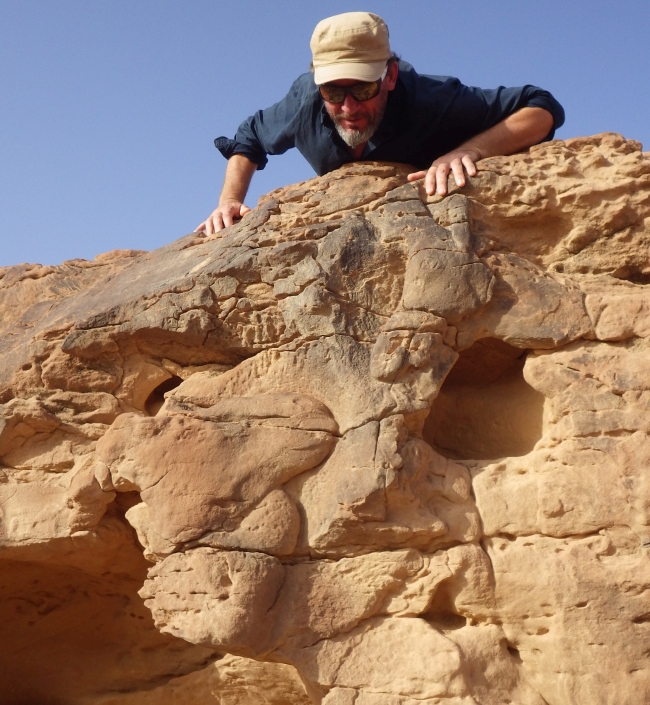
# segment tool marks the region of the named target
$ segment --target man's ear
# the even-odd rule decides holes
[[[391,61],[388,67],[388,70],[384,82],[388,91],[392,91],[396,84],[398,76],[399,70],[397,61]]]

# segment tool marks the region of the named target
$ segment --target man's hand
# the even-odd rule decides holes
[[[203,231],[209,236],[231,225],[251,210],[248,206],[234,199],[225,200],[213,211],[209,217],[196,228],[195,232]]]
[[[477,172],[475,162],[480,159],[481,155],[477,149],[469,149],[461,147],[435,160],[430,168],[426,171],[422,170],[408,175],[408,180],[413,181],[425,178],[425,190],[428,195],[438,194],[444,197],[447,193],[447,184],[450,170],[453,174],[457,185],[462,188],[466,183],[465,170],[469,176],[475,176]]]
[[[251,210],[243,202],[257,165],[245,156],[236,154],[229,159],[224,180],[224,185],[219,200],[219,204],[209,217],[196,228],[195,232],[203,231],[209,236],[224,229],[224,228],[232,225],[234,221],[238,220]]]
[[[547,136],[553,127],[553,116],[545,108],[531,107],[524,107],[509,116],[484,132],[475,136],[451,152],[435,160],[428,171],[419,171],[408,175],[409,182],[425,178],[425,188],[428,195],[438,194],[442,196],[447,195],[447,181],[450,170],[453,174],[457,185],[462,188],[466,183],[465,170],[468,176],[475,176],[477,172],[475,162],[492,156],[513,154],[539,142]]]

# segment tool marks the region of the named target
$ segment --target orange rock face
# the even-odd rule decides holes
[[[536,146],[522,155],[484,160],[467,189],[428,199],[400,165],[360,163],[268,195],[250,215],[215,239],[193,234],[155,252],[117,252],[56,267],[24,266],[0,269],[0,631],[0,702],[70,705],[502,705],[642,705],[650,700],[649,625],[650,619],[650,156],[636,143],[608,134]]]

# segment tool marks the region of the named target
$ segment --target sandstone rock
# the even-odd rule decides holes
[[[174,678],[167,683],[150,690],[120,695],[110,695],[94,701],[95,705],[311,705],[311,700],[307,695],[303,685],[293,668],[284,664],[259,662],[231,655],[227,655],[209,666],[187,675]]]
[[[56,702],[69,703],[92,702],[108,693],[145,691],[178,676],[203,668],[217,657],[213,649],[193,646],[159,632],[137,592],[146,575],[147,565],[133,540],[132,533],[119,516],[105,516],[101,525],[92,531],[76,532],[69,538],[49,538],[8,546],[5,542],[0,552],[0,617],[2,621],[0,699],[3,704]],[[58,511],[60,507],[43,503],[40,516],[33,517],[34,522]]]
[[[120,252],[54,267],[27,265],[0,270],[0,602],[3,705],[54,702],[60,705],[286,705],[502,705],[642,705],[650,700],[649,624],[650,465],[650,157],[633,141],[609,134],[540,145],[523,154],[483,161],[468,187],[441,199],[406,181],[407,166],[360,163],[276,192],[218,238],[195,233],[152,253]]]
[[[162,538],[168,554],[184,543],[195,541],[223,547],[257,548],[280,555],[291,553],[297,540],[299,520],[296,509],[279,487],[294,476],[315,466],[327,456],[336,439],[330,432],[337,428],[327,409],[307,397],[277,394],[243,399],[225,399],[210,407],[193,410],[189,405],[177,403],[154,418],[123,414],[97,444],[97,454],[110,470],[113,484],[117,491],[137,491],[147,506],[147,512],[138,512],[135,524],[141,541],[152,555],[157,555],[147,537],[154,535],[160,548]],[[276,523],[272,531],[265,530],[267,522]],[[274,517],[265,516],[271,510]]]

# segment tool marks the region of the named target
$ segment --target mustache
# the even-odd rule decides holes
[[[371,113],[359,111],[353,115],[339,114],[335,115],[331,115],[332,119],[336,122],[340,124],[344,120],[357,119],[364,118],[371,122],[373,121],[373,116]]]
[[[362,130],[354,128],[350,129],[343,127],[342,122],[352,116],[339,113],[334,115],[328,108],[328,113],[333,122],[336,131],[343,141],[350,147],[354,148],[370,139],[376,131],[380,124],[383,118],[386,106],[385,102],[378,110],[372,112],[364,110],[357,111],[354,115],[355,118],[366,118],[367,122],[366,128]]]

